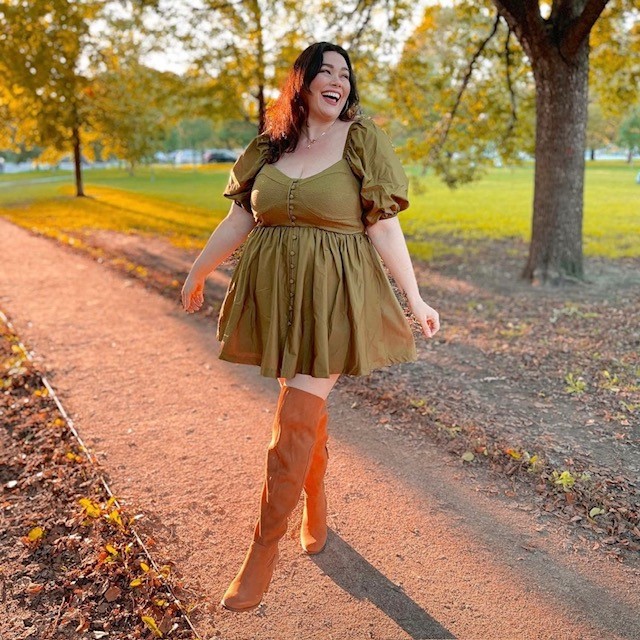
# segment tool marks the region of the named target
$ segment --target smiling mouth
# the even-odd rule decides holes
[[[325,100],[329,101],[330,103],[335,105],[339,102],[340,98],[339,94],[338,93],[330,92],[326,92],[328,93],[323,93],[321,94]]]

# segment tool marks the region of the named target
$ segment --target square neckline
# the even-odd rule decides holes
[[[267,163],[266,166],[270,167],[289,180],[298,182],[317,177],[340,164],[341,163],[346,160],[346,154],[353,125],[359,121],[359,118],[355,118],[351,122],[348,128],[346,137],[342,153],[342,157],[337,161],[318,172],[314,174],[300,178],[295,178],[288,175],[272,164]]]

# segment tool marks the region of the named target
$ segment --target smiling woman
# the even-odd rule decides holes
[[[245,561],[222,599],[221,606],[237,612],[257,607],[269,585],[278,555],[278,543],[286,531],[288,518],[304,489],[304,507],[299,539],[307,554],[321,553],[327,541],[326,502],[323,480],[328,461],[326,398],[341,374],[363,376],[383,366],[416,360],[417,354],[412,332],[382,266],[381,257],[404,294],[426,338],[439,331],[439,314],[422,300],[397,214],[408,207],[406,176],[387,135],[373,121],[360,115],[355,75],[347,52],[337,45],[321,42],[308,47],[296,60],[278,99],[268,109],[266,130],[254,139],[234,165],[224,195],[233,201],[229,214],[216,230],[194,264],[182,292],[184,309],[191,313],[202,308],[204,279],[246,238],[245,248],[231,279],[220,313],[217,336],[221,343],[220,359],[259,366],[261,375],[278,379],[281,387],[269,448],[259,516]]]

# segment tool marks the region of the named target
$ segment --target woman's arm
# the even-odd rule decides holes
[[[419,322],[426,337],[432,337],[438,331],[440,326],[438,313],[422,300],[406,243],[398,218],[395,216],[387,219],[381,219],[366,228],[367,233],[372,243],[384,262],[395,281],[405,294],[411,310],[414,315]]]
[[[231,206],[228,214],[212,233],[205,246],[194,262],[182,290],[182,303],[185,311],[191,312],[199,310],[204,302],[203,292],[205,278],[222,263],[241,244],[256,225],[254,217],[234,202]]]

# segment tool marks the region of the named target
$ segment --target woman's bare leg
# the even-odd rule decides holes
[[[290,387],[294,387],[318,396],[326,400],[328,396],[341,374],[333,374],[328,378],[318,378],[308,375],[299,373],[292,377],[287,379],[283,378],[278,379],[281,387],[285,384]]]

